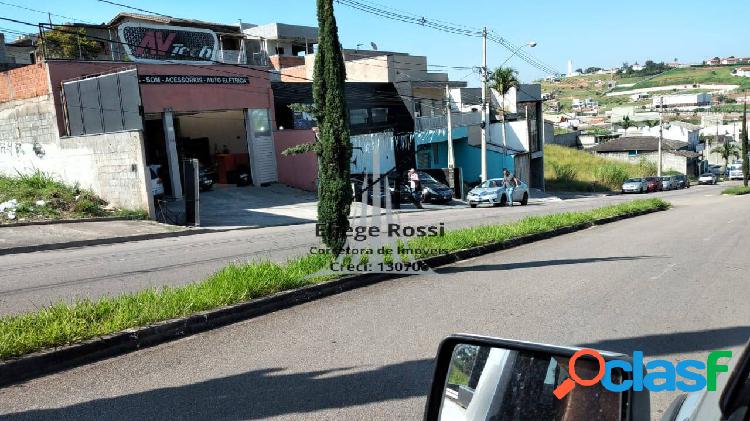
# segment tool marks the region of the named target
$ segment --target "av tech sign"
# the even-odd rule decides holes
[[[180,27],[130,22],[123,22],[118,29],[118,33],[128,57],[134,62],[151,63],[162,63],[166,60],[188,63],[204,63],[215,59],[215,55],[218,48],[218,40],[216,35],[213,31],[206,29]]]

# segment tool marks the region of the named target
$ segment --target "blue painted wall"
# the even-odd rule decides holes
[[[480,181],[481,175],[481,148],[469,145],[467,139],[461,139],[458,141],[454,141],[454,146],[456,165],[462,168],[464,181],[468,183],[475,183]],[[487,172],[488,178],[502,178],[502,168],[508,168],[512,173],[514,170],[513,164],[514,160],[512,155],[507,155],[503,161],[503,154],[495,151],[487,150]]]

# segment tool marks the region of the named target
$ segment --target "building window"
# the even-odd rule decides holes
[[[282,47],[276,47],[275,50],[277,55],[284,55],[285,49]]]
[[[387,123],[388,119],[388,109],[386,108],[372,108],[372,123]]]
[[[637,157],[637,151],[635,150],[632,150],[628,151],[628,156],[629,158],[633,158]]]
[[[362,126],[367,124],[369,117],[368,109],[351,109],[350,112],[350,118],[349,116],[351,126]]]

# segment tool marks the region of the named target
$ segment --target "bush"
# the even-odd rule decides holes
[[[613,163],[607,163],[596,169],[596,177],[598,181],[614,190],[619,189],[623,182],[629,178],[629,174],[627,170],[620,165]]]
[[[577,172],[575,168],[572,164],[567,163],[563,163],[551,162],[552,167],[555,173],[557,179],[561,181],[571,181],[576,179]]]
[[[652,176],[656,174],[658,170],[657,164],[653,162],[649,161],[643,158],[639,161],[638,168],[638,172],[640,177]]]

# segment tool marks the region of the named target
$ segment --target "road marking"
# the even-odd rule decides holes
[[[656,280],[660,278],[670,270],[676,266],[676,264],[669,264],[661,273],[655,276],[651,277],[651,280]]]
[[[703,196],[707,197],[711,197],[715,195],[710,194],[706,194]]]

